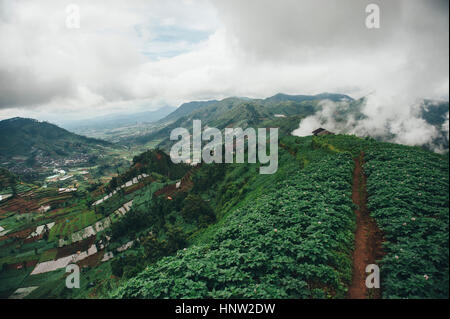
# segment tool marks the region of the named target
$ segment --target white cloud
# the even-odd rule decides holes
[[[157,35],[158,28],[162,25],[166,25],[169,18],[180,28],[188,28],[185,33],[189,35],[191,30],[213,32],[215,27],[210,13],[212,9],[201,2],[194,4],[184,4],[180,1],[169,1],[164,4],[160,1],[112,1],[75,1],[80,9],[81,29],[67,29],[65,25],[66,7],[71,1],[43,1],[38,3],[30,1],[17,2],[13,1],[2,1],[0,8],[0,36],[2,40],[2,49],[0,53],[0,108],[4,109],[0,114],[0,118],[16,115],[33,114],[41,117],[55,114],[68,113],[78,116],[103,112],[115,106],[127,104],[127,111],[130,103],[123,102],[145,100],[150,107],[160,104],[157,100],[163,99],[157,93],[159,85],[153,87],[143,82],[153,74],[142,75],[148,68],[149,59],[141,52],[148,51],[162,55],[169,51],[176,51],[180,54],[198,49],[197,45],[188,41],[174,42],[151,42]],[[156,82],[167,76],[162,69]]]
[[[381,30],[367,30],[364,25],[366,1],[341,0],[313,1],[284,0],[208,1],[150,1],[138,0],[86,1],[67,1],[45,0],[37,2],[2,0],[0,8],[0,35],[2,42],[0,59],[0,118],[21,115],[53,119],[69,114],[73,117],[84,117],[114,110],[133,111],[144,107],[151,108],[166,104],[177,105],[185,101],[233,96],[265,97],[279,92],[313,94],[325,91],[343,93],[358,97],[374,92],[367,113],[376,112],[382,120],[389,120],[391,114],[409,114],[411,106],[420,98],[448,98],[448,3],[440,1],[379,1],[381,9]],[[79,4],[81,17],[81,29],[71,30],[65,28],[65,6],[72,2]]]
[[[421,116],[420,111],[423,106],[422,102],[415,104],[408,108],[404,107],[394,107],[395,99],[391,100],[381,97],[374,93],[369,95],[361,103],[361,107],[360,111],[363,118],[356,120],[357,113],[351,113],[344,116],[344,112],[349,109],[350,102],[334,102],[327,100],[319,103],[321,110],[316,113],[301,120],[299,127],[291,133],[297,136],[307,136],[312,135],[312,131],[321,127],[338,134],[353,134],[362,137],[368,136],[396,143],[413,146],[420,146],[425,145],[437,151],[444,151],[443,147],[435,143],[435,139],[438,138],[440,133],[438,128],[426,122]],[[447,121],[443,124],[441,129],[447,133],[447,144],[448,142],[448,112],[447,114]]]

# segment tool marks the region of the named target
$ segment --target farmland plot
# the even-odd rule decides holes
[[[367,152],[365,170],[368,177],[369,207],[373,216],[384,233],[387,241],[384,246],[387,255],[381,260],[381,274],[384,298],[448,298],[449,272],[449,195],[448,191],[449,183],[449,168],[448,158],[420,150],[396,145],[379,147],[374,146]]]
[[[226,215],[221,225],[212,235],[208,243],[199,244],[178,252],[176,256],[166,257],[152,265],[136,277],[129,280],[110,296],[117,298],[310,298],[343,297],[351,277],[352,268],[351,257],[353,242],[353,230],[355,226],[351,197],[353,162],[348,154],[326,156],[321,160],[303,171],[292,171],[288,178],[267,189],[259,196],[258,201],[250,201]]]

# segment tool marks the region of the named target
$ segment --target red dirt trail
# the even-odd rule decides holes
[[[383,237],[381,232],[376,224],[375,220],[371,217],[367,208],[366,176],[364,175],[362,167],[364,154],[362,152],[360,156],[354,159],[355,165],[353,176],[352,200],[359,207],[355,212],[356,218],[355,249],[353,253],[353,272],[352,281],[347,294],[347,299],[367,299],[365,298],[377,299],[381,297],[380,289],[368,289],[365,284],[366,277],[368,276],[365,271],[366,266],[370,264],[376,264],[376,260],[379,260],[383,256],[382,247]]]

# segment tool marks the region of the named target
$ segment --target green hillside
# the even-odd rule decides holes
[[[292,120],[289,126],[290,131],[298,127],[299,120],[304,117],[314,114],[321,109],[319,102],[328,99],[334,101],[338,101],[342,100],[353,101],[349,96],[337,94],[328,94],[327,93],[312,96],[302,95],[292,95],[280,94],[264,99],[236,98],[238,97],[227,98],[220,101],[191,102],[182,105],[175,111],[160,122],[165,124],[161,128],[155,129],[153,133],[126,140],[143,144],[153,140],[159,140],[159,147],[167,150],[170,143],[169,139],[170,133],[174,128],[181,127],[191,129],[193,119],[201,120],[203,126],[207,125],[211,127],[216,127],[220,129],[227,127],[241,127],[241,128],[262,126],[265,123],[275,121],[281,116],[290,118]]]
[[[0,195],[5,194],[9,194],[13,195],[30,190],[33,186],[30,184],[25,183],[21,181],[19,177],[13,174],[6,169],[0,167]]]
[[[159,147],[133,156],[126,168],[109,167],[104,176],[98,172],[104,165],[110,165],[103,156],[108,144],[86,144],[88,154],[97,155],[101,165],[86,168],[78,167],[71,171],[79,181],[76,189],[65,192],[56,187],[26,185],[7,170],[0,171],[2,193],[10,193],[15,185],[17,196],[5,198],[0,205],[0,298],[11,296],[18,288],[37,287],[26,298],[348,298],[355,287],[356,262],[361,246],[369,252],[365,263],[379,265],[381,274],[381,291],[360,291],[365,298],[448,298],[449,158],[420,148],[397,145],[349,135],[337,135],[298,137],[290,135],[304,116],[320,109],[319,99],[279,95],[265,100],[234,98],[190,105],[186,115],[181,115],[173,122],[160,124],[162,129],[144,138]],[[275,127],[279,127],[279,148],[278,171],[271,175],[259,175],[260,164],[174,164],[165,151],[174,143],[167,140],[171,129],[178,126],[190,127],[193,119],[201,119],[203,126]],[[67,289],[65,285],[64,258],[85,253],[92,252],[76,262],[82,269],[81,289]],[[360,112],[361,100],[350,100],[350,106],[336,113],[337,118]],[[362,246],[358,231],[362,229],[370,229],[365,235],[372,240]],[[65,131],[59,138],[78,138]],[[372,224],[362,221],[362,211]],[[102,179],[91,179],[97,172]],[[39,227],[41,234],[32,235]],[[68,180],[67,187],[76,183]]]
[[[0,242],[0,261],[6,268],[0,274],[0,282],[5,283],[0,295],[8,296],[19,286],[38,286],[28,298],[177,298],[345,298],[352,283],[354,245],[356,224],[353,201],[355,158],[362,156],[364,172],[367,177],[368,208],[383,234],[383,254],[375,261],[382,271],[382,298],[448,298],[448,157],[414,148],[343,135],[303,138],[283,135],[279,144],[279,169],[275,175],[259,175],[259,164],[205,164],[195,167],[171,163],[167,155],[157,150],[147,152],[135,157],[132,166],[103,187],[69,197],[36,220],[30,225],[57,222],[46,237],[30,242],[25,239],[9,238]],[[65,288],[63,269],[32,276],[33,266],[21,271],[11,269],[12,265],[50,261],[87,248],[93,243],[100,251],[78,264],[83,265],[82,289],[70,290]],[[60,247],[58,243],[70,239],[73,233],[99,222],[104,223],[105,218],[111,219],[109,227],[80,242]],[[22,229],[29,229],[30,221],[17,219],[7,213],[0,225],[15,234]],[[92,203],[137,176],[147,176],[117,192],[96,207]],[[30,200],[59,200],[61,196],[39,189]],[[125,216],[117,216],[118,209],[132,200],[134,204]],[[9,247],[12,243],[21,248],[12,254]],[[109,252],[113,254],[112,259],[101,261]],[[117,250],[131,242],[126,250]],[[3,210],[9,209],[6,201]],[[107,246],[101,248],[107,238]]]
[[[260,176],[251,173],[251,168],[229,167],[224,178],[217,186],[220,190],[212,203],[226,202],[231,204],[220,206],[216,214],[222,216],[218,222],[192,238],[189,247],[150,265],[132,280],[128,279],[109,296],[117,298],[344,298],[351,279],[352,254],[355,224],[353,212],[354,206],[351,200],[353,163],[352,158],[364,151],[364,170],[368,177],[368,189],[370,213],[386,236],[383,244],[384,256],[379,262],[382,275],[382,298],[448,298],[448,158],[415,148],[361,139],[350,136],[332,136],[308,138],[284,138],[281,142],[288,151],[281,151],[280,172],[272,176]]]
[[[156,173],[167,178],[173,180],[182,178],[189,170],[189,165],[183,164],[174,164],[166,153],[159,150],[150,150],[133,157],[132,166],[125,172],[117,176],[113,177],[107,186],[107,188],[111,190],[140,174],[147,173],[147,174]]]
[[[42,154],[46,156],[66,156],[76,152],[86,152],[92,148],[100,149],[111,144],[105,141],[93,139],[71,133],[52,124],[31,119],[19,118],[13,118],[6,120],[0,121],[0,134],[2,137],[0,141],[0,156],[4,159],[8,159],[17,156],[29,157],[33,155]]]

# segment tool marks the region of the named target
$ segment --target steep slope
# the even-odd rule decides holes
[[[92,190],[74,197],[47,189],[34,190],[29,200],[42,205],[52,205],[48,213],[37,216],[38,220],[17,219],[7,214],[0,225],[14,237],[0,237],[0,264],[6,264],[6,269],[0,273],[0,296],[9,296],[19,287],[39,286],[29,297],[46,297],[86,298],[99,297],[132,298],[216,297],[226,298],[345,298],[355,276],[353,266],[361,239],[358,233],[355,215],[359,202],[355,200],[355,188],[364,181],[354,181],[354,176],[367,176],[368,205],[364,212],[370,215],[384,234],[383,250],[386,254],[368,262],[380,265],[382,291],[368,293],[368,297],[381,294],[382,298],[445,298],[448,294],[448,157],[414,148],[343,135],[303,138],[281,134],[279,146],[279,169],[275,175],[259,175],[259,164],[204,164],[194,167],[172,163],[167,155],[158,150],[149,151],[135,157],[129,170],[110,182],[107,187]],[[39,265],[84,250],[96,244],[99,250],[78,264],[90,266],[83,272],[82,289],[66,289],[64,268],[39,274],[29,275]],[[93,236],[55,249],[55,245],[76,238],[81,230],[95,226]],[[56,221],[48,234],[32,238],[27,238],[37,227]],[[353,161],[364,151],[364,163]],[[98,205],[91,205],[107,194],[112,194]],[[11,251],[11,242],[21,247]],[[289,118],[275,119],[289,122]],[[371,247],[370,239],[365,245]]]
[[[184,104],[178,109],[167,117],[159,121],[162,127],[149,134],[128,140],[127,142],[135,142],[144,144],[152,140],[160,140],[160,147],[164,149],[168,148],[170,132],[175,128],[180,127],[191,129],[193,119],[202,120],[202,125],[206,125],[223,129],[226,127],[240,127],[245,128],[251,126],[255,127],[261,125],[264,121],[273,120],[280,116],[287,117],[295,116],[297,121],[300,118],[315,114],[321,107],[319,103],[321,101],[330,99],[334,101],[346,100],[347,101],[353,101],[347,95],[331,94],[326,93],[312,96],[302,95],[294,95],[278,94],[272,97],[264,99],[253,99],[233,97],[224,99],[220,101],[195,102]]]
[[[239,181],[241,174],[246,184],[240,193],[239,186],[229,194],[220,192],[226,201],[238,203],[224,206],[224,215],[218,222],[196,237],[188,248],[152,263],[136,277],[125,281],[110,296],[117,298],[344,298],[352,278],[355,220],[351,196],[352,192],[353,159],[362,151],[366,152],[364,170],[367,175],[368,206],[369,212],[384,234],[383,250],[387,254],[380,260],[366,262],[379,264],[382,277],[382,298],[447,298],[448,292],[448,158],[417,148],[378,142],[372,139],[361,139],[350,136],[337,135],[322,137],[284,137],[281,141],[280,173],[267,177],[245,175],[246,168],[241,169],[237,165],[227,173],[223,181]],[[406,177],[408,185],[401,184]],[[412,195],[414,200],[407,201]],[[428,191],[426,185],[432,186]]]
[[[132,166],[125,172],[117,176],[112,178],[107,187],[108,190],[113,190],[118,186],[134,177],[144,173],[149,174],[156,173],[172,180],[180,179],[182,177],[188,172],[191,167],[186,164],[174,164],[167,154],[159,150],[149,150],[133,158]]]
[[[212,101],[196,101],[185,103],[183,104],[170,114],[163,119],[162,118],[162,122],[167,122],[176,120],[193,112],[194,111],[206,106],[217,103],[219,101],[215,100],[210,100]]]
[[[178,297],[199,298],[324,298],[344,296],[346,287],[351,278],[351,251],[353,239],[354,218],[352,210],[351,189],[353,162],[348,154],[334,155],[325,150],[312,148],[311,138],[305,139],[286,138],[283,142],[295,155],[281,149],[280,172],[271,176],[257,175],[254,165],[236,165],[229,168],[223,180],[224,188],[218,194],[227,205],[223,206],[225,215],[220,221],[198,237],[192,246],[170,257],[163,258],[123,285],[111,296],[121,298],[174,298]],[[305,161],[311,163],[302,169]]]

